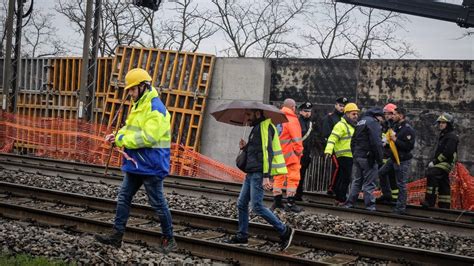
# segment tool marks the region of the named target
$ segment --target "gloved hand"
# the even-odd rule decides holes
[[[428,165],[429,169],[430,168],[434,167],[434,163],[431,161]]]

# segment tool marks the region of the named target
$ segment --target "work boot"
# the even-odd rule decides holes
[[[376,203],[381,204],[379,203],[386,204],[391,203],[392,199],[391,197],[387,196],[382,196],[376,199]]]
[[[280,243],[280,247],[282,251],[287,249],[291,244],[295,231],[294,229],[287,225],[286,224],[286,229],[283,235],[281,236],[280,237],[281,241]]]
[[[120,248],[122,244],[123,233],[122,233],[115,230],[114,231],[111,235],[95,235],[95,240],[103,244],[105,244],[113,246],[117,248]]]
[[[174,237],[169,238],[165,237],[164,236],[161,240],[161,244],[160,249],[164,254],[168,254],[168,253],[176,250],[177,248],[177,244],[174,238]]]
[[[271,207],[270,206],[270,210],[274,211],[274,210],[278,208],[282,209],[286,208],[285,207],[282,202],[282,195],[278,195],[274,196],[274,201]]]
[[[302,211],[302,208],[301,208],[296,205],[294,197],[288,197],[288,202],[286,206],[285,207],[285,211],[290,212],[298,213]]]
[[[248,238],[243,237],[239,235],[234,235],[229,239],[225,240],[224,243],[233,245],[246,246],[248,245]]]

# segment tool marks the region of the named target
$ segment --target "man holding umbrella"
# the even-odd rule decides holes
[[[238,199],[238,206],[239,228],[237,234],[227,241],[228,244],[248,245],[249,203],[254,212],[263,218],[277,230],[280,235],[281,242],[280,246],[282,250],[287,249],[291,244],[294,233],[294,229],[289,226],[284,224],[267,208],[263,204],[264,190],[271,190],[272,186],[270,178],[275,175],[287,174],[287,170],[281,148],[277,130],[273,123],[278,123],[285,122],[286,118],[276,107],[266,105],[259,103],[248,103],[235,101],[229,104],[220,106],[211,114],[219,121],[236,125],[250,125],[252,128],[247,142],[241,139],[239,145],[242,152],[246,153],[245,163],[239,167],[247,174]]]

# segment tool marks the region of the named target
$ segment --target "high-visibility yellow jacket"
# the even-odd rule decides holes
[[[329,137],[324,153],[329,154],[335,153],[336,157],[348,157],[352,158],[351,145],[351,139],[355,129],[352,125],[348,123],[344,116],[340,121],[335,125]]]
[[[169,174],[171,138],[170,129],[170,115],[165,106],[161,101],[155,88],[151,88],[151,90],[147,90],[138,101],[133,103],[124,127],[117,132],[115,142],[118,147],[124,147],[124,151],[137,162],[137,164],[124,158],[122,168],[124,172],[147,175],[156,175],[163,178]]]
[[[286,174],[287,170],[285,161],[279,139],[278,133],[276,127],[271,123],[271,119],[266,119],[260,123],[260,128],[262,144],[263,160],[263,170],[264,176],[270,171],[270,175],[272,176]],[[269,130],[268,132],[269,125],[273,127],[275,134],[272,139],[272,148],[273,154],[271,164],[271,168],[269,164],[268,143]]]

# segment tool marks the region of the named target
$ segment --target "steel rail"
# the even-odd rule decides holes
[[[354,254],[361,256],[406,263],[427,264],[438,264],[473,265],[474,257],[451,254],[376,242],[307,231],[296,230],[294,243],[339,253]],[[112,200],[40,188],[0,182],[0,192],[37,199],[78,206],[86,206],[90,209],[109,211],[115,208],[116,202]],[[200,228],[211,229],[221,228],[234,233],[239,221],[234,219],[198,214],[184,211],[172,210],[173,222]],[[268,225],[251,222],[249,228],[251,234],[268,236],[272,241],[277,239],[274,229]],[[130,214],[135,215],[153,217],[155,212],[151,207],[134,203]],[[131,227],[126,232],[134,235],[131,239],[138,240],[151,241],[150,236],[138,235],[142,229]],[[0,213],[8,217],[12,216],[3,202],[0,206]],[[236,257],[240,261],[247,261],[234,254],[227,254],[225,258]],[[194,247],[184,243],[183,247],[197,253]],[[103,223],[101,230],[112,228],[110,223]],[[38,210],[34,210],[38,212],[33,219],[42,219],[40,215],[46,215]],[[181,241],[187,242],[187,238],[179,237],[178,242],[181,246]],[[243,253],[245,249],[230,250]],[[207,243],[197,242],[201,245],[210,245]],[[23,218],[24,213],[19,215],[23,217],[12,217],[15,218]],[[158,234],[152,236],[157,239]],[[217,248],[219,253],[224,252]],[[287,259],[281,262],[287,263]]]
[[[185,236],[174,235],[179,248],[190,252],[196,256],[245,265],[329,265],[329,263],[314,261],[294,256],[290,256],[283,253],[279,253],[267,252],[236,246]],[[82,232],[93,233],[109,231],[112,225],[111,223],[92,219],[65,214],[5,203],[0,201],[0,213],[5,217],[21,220],[30,219],[43,224],[58,226],[69,228]],[[158,246],[162,234],[153,230],[149,230],[135,227],[127,227],[127,231],[124,235],[124,240],[129,241],[137,241],[144,242],[149,245]]]
[[[391,205],[377,205],[378,212],[365,211],[359,202],[360,208],[347,209],[333,206],[327,203],[329,196],[318,193],[305,192],[306,201],[299,204],[308,212],[326,213],[352,219],[365,219],[395,225],[407,225],[422,228],[428,227],[437,230],[443,230],[453,233],[474,235],[474,212],[439,209],[425,209],[418,206],[408,206],[407,215],[403,216],[390,213]],[[73,163],[55,160],[6,154],[0,154],[0,165],[8,169],[25,171],[29,168],[36,173],[57,176],[66,178],[84,180],[92,182],[100,182],[117,185],[121,182],[122,178],[121,174],[117,168],[112,171],[111,175],[103,176],[101,171],[103,167],[78,163]],[[228,182],[222,182],[197,178],[177,176],[170,176],[165,179],[165,191],[172,191],[186,195],[203,196],[211,198],[227,200],[236,198],[240,190],[240,184]],[[272,196],[267,194],[265,198],[265,202],[271,202]]]

